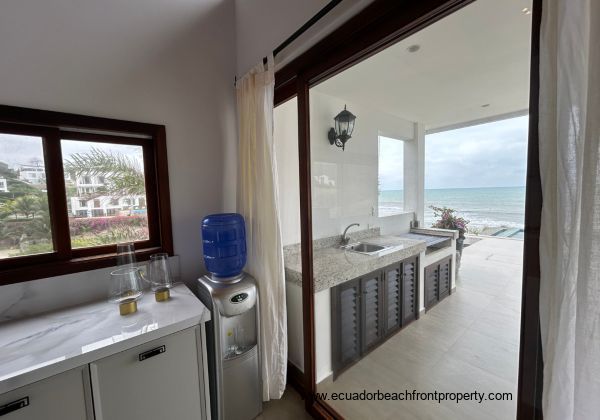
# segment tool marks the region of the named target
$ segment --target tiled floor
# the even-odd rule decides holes
[[[477,419],[515,419],[516,403],[522,262],[522,241],[507,239],[486,238],[465,248],[456,291],[451,295],[345,372],[334,382],[327,380],[318,386],[319,392],[358,392],[363,391],[401,392],[415,389],[421,392],[513,392],[513,401],[454,402],[392,401],[354,401],[350,402],[330,401],[331,405],[348,419]]]

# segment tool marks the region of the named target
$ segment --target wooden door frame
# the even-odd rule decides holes
[[[275,106],[296,96],[298,111],[298,132],[302,274],[302,294],[304,349],[304,371],[302,389],[306,409],[314,418],[344,418],[325,402],[315,399],[316,387],[315,338],[312,230],[310,123],[309,118],[309,88],[348,68],[460,9],[476,0],[376,0],[361,12],[276,73],[275,96]],[[521,332],[517,406],[517,419],[541,419],[542,362],[539,323],[539,239],[542,201],[538,151],[539,45],[542,0],[533,0],[530,85],[529,128],[525,214],[525,225]]]

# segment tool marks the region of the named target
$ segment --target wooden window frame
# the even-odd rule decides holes
[[[142,146],[143,154],[149,239],[136,242],[136,256],[139,261],[147,260],[151,254],[163,252],[173,255],[173,248],[165,126],[97,117],[0,105],[0,132],[21,135],[29,135],[43,138],[43,145],[48,199],[54,251],[48,253],[8,258],[0,261],[0,285],[10,284],[107,267],[116,265],[116,244],[85,248],[71,248],[66,194],[61,146],[61,140],[73,140]]]

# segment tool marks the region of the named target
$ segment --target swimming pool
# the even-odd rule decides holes
[[[493,234],[492,236],[503,237],[505,237],[517,239],[523,239],[524,237],[524,230],[519,228],[503,228]]]

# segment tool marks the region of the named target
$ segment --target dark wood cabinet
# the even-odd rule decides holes
[[[449,295],[451,291],[451,257],[448,257],[440,262],[438,270],[439,288],[439,300],[440,300]]]
[[[425,305],[425,309],[429,309],[451,293],[451,275],[452,257],[450,256],[426,267],[424,271]]]
[[[438,274],[438,264],[434,264],[424,268],[424,303],[425,309],[429,309],[438,302],[438,289],[439,285]]]
[[[384,284],[385,315],[384,332],[384,336],[390,335],[402,326],[402,264],[398,263],[386,268],[383,272]]]
[[[383,327],[384,321],[382,314],[384,308],[383,289],[382,277],[381,272],[374,272],[360,279],[361,297],[361,319],[362,323],[361,328],[362,333],[361,350],[363,354],[367,352],[380,342],[384,329]]]
[[[334,373],[347,366],[360,358],[362,352],[361,347],[361,302],[360,279],[355,279],[342,284],[332,289],[331,302],[332,318],[332,330],[334,335],[332,349],[333,369]]]
[[[402,262],[402,302],[401,309],[402,316],[401,325],[405,326],[419,317],[419,305],[418,298],[419,292],[418,269],[418,258],[416,256]]]
[[[334,379],[342,370],[355,362],[395,332],[418,317],[418,257],[415,256],[364,276],[344,283],[332,288],[331,295],[332,339],[332,360]]]

